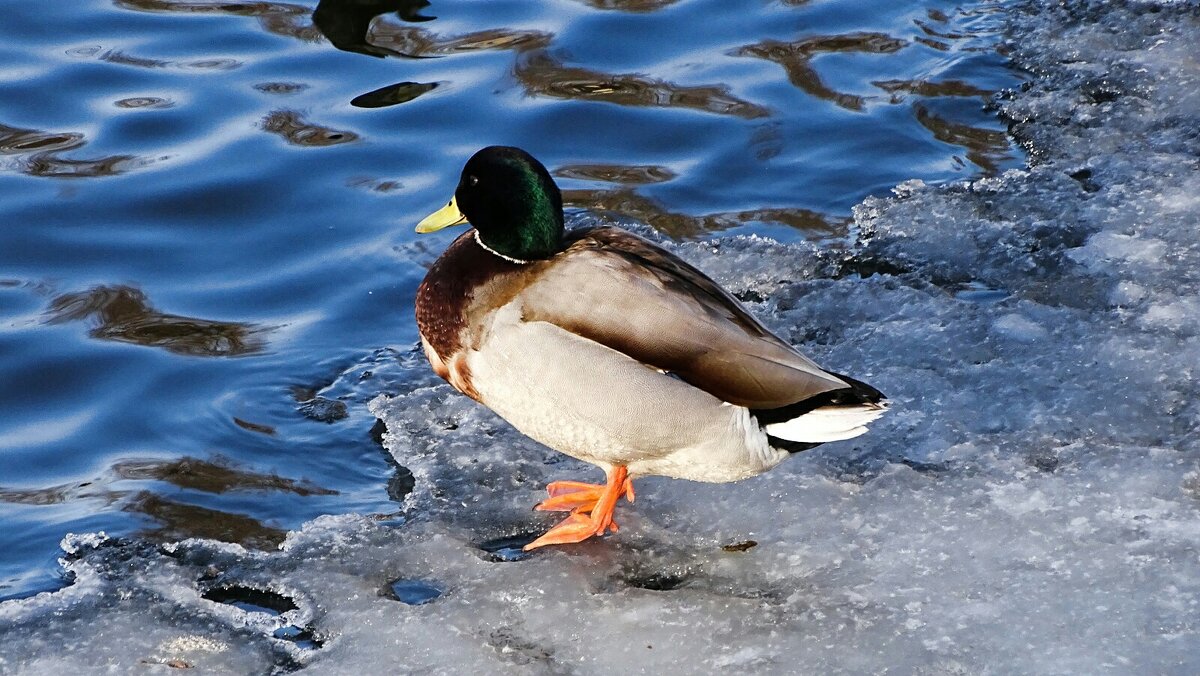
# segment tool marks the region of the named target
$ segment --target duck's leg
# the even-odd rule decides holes
[[[554,507],[553,509],[565,508],[573,510],[571,515],[542,536],[525,546],[523,550],[527,551],[548,545],[577,543],[593,536],[602,534],[609,529],[616,530],[616,525],[613,521],[613,512],[617,501],[622,495],[626,495],[632,500],[632,485],[628,477],[627,467],[617,466],[608,472],[607,483],[603,486],[589,487],[552,497],[540,504],[538,508],[552,501],[579,496],[578,504],[573,507]],[[593,489],[598,489],[595,498],[591,497]]]
[[[556,481],[546,485],[549,498],[537,504],[534,509],[540,511],[575,511],[590,512],[593,507],[607,488],[607,484],[595,484],[573,481]],[[623,496],[631,503],[635,501],[635,496],[631,479],[625,478],[619,497]]]

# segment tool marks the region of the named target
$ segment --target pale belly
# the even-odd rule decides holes
[[[492,334],[477,351],[467,351],[464,356],[476,397],[523,433],[551,448],[606,469],[624,464],[632,476],[660,475],[706,482],[734,481],[754,476],[776,466],[789,454],[769,446],[766,436],[744,408],[727,404],[700,390],[639,363],[621,353],[543,322],[515,322]]]

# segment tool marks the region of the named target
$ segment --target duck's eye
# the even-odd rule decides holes
[[[468,177],[468,183],[470,186],[474,186],[478,184],[479,180],[477,177],[472,175]]]

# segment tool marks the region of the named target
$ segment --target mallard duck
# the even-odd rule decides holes
[[[523,433],[549,447],[602,468],[608,478],[603,485],[561,480],[547,485],[548,496],[535,509],[571,512],[567,518],[524,548],[573,543],[618,529],[612,514],[619,498],[634,502],[633,478],[656,475],[706,482],[729,482],[755,476],[776,466],[793,453],[822,443],[854,438],[887,409],[886,399],[877,389],[852,378],[824,370],[758,322],[736,299],[697,269],[649,241],[617,227],[591,227],[565,232],[561,193],[544,165],[520,148],[492,146],[478,151],[465,165],[451,201],[416,225],[421,234],[464,223],[473,226],[450,244],[419,286],[415,306],[422,346],[434,371],[460,392],[491,409]]]

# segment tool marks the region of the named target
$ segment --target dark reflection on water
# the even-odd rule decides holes
[[[106,505],[114,503],[127,495],[127,491],[113,491],[92,481],[85,481],[40,488],[29,489],[7,488],[0,486],[0,502],[27,505],[55,505],[84,500],[102,500]]]
[[[378,40],[371,37],[371,26],[376,17],[384,13],[393,13],[405,22],[416,23],[431,21],[437,17],[421,15],[421,10],[429,6],[428,0],[321,0],[312,14],[313,22],[333,45],[341,50],[381,58],[391,56],[416,59],[433,58],[437,54],[426,54],[437,50],[428,34],[418,29],[398,29],[384,32]],[[438,87],[436,81],[427,83],[404,81],[378,88],[355,97],[350,101],[351,105],[360,108],[381,108],[409,102]],[[391,42],[400,48],[385,46],[379,42]]]
[[[255,89],[265,93],[287,95],[303,91],[309,88],[307,84],[291,82],[265,82],[254,85]]]
[[[408,53],[372,43],[367,36],[375,17],[385,13],[394,13],[407,22],[423,22],[437,18],[420,15],[420,10],[430,5],[427,0],[321,0],[312,14],[313,23],[337,49],[380,58],[391,56],[406,58],[426,58],[421,55]]]
[[[928,36],[932,38],[943,38],[949,40],[960,40],[971,37],[969,34],[957,31],[949,30],[940,30],[934,27],[928,22],[920,20],[915,20],[914,23]],[[930,17],[940,23],[944,23],[950,19],[943,14],[937,13]],[[936,10],[931,10],[931,12],[936,12]]]
[[[675,108],[691,109],[749,119],[765,117],[771,113],[765,107],[740,99],[730,93],[729,88],[723,85],[695,86],[684,86],[635,74],[610,74],[579,67],[567,66],[545,50],[523,54],[516,62],[515,75],[528,94],[587,101],[600,101],[627,106]]]
[[[121,511],[149,516],[163,525],[141,532],[147,537],[164,541],[193,537],[208,537],[258,548],[271,548],[281,543],[287,531],[264,524],[250,516],[179,502],[147,489],[133,490],[114,488],[113,483],[124,481],[161,481],[181,489],[223,494],[238,491],[269,491],[290,493],[301,496],[337,495],[337,492],[312,483],[243,469],[222,458],[206,460],[184,456],[176,459],[132,459],[116,461],[102,476],[90,480],[40,488],[0,488],[0,502],[28,505],[53,505],[97,500],[106,505],[121,503]]]
[[[649,184],[669,181],[677,176],[674,172],[665,167],[650,165],[641,166],[609,164],[580,164],[560,167],[552,172],[556,177],[601,181],[625,184]]]
[[[231,420],[238,426],[246,430],[270,436],[274,436],[277,430],[271,426],[244,420],[234,416]]]
[[[501,50],[523,51],[547,46],[552,40],[552,34],[534,30],[519,30],[503,28],[482,30],[451,38],[440,38],[423,29],[394,25],[382,20],[373,25],[370,35],[372,43],[404,53],[409,56],[446,55],[462,52]]]
[[[266,525],[249,516],[173,501],[149,491],[142,491],[137,494],[132,501],[123,507],[122,511],[148,516],[161,524],[157,527],[140,531],[139,535],[153,540],[166,542],[192,538],[205,538],[240,544],[246,547],[260,549],[274,549],[286,538],[286,530]]]
[[[775,62],[784,68],[791,83],[808,94],[850,110],[860,111],[864,108],[865,97],[836,91],[825,84],[811,62],[814,57],[822,53],[847,52],[878,54],[894,53],[908,44],[903,40],[881,33],[862,33],[812,37],[793,42],[767,40],[740,48],[733,53],[740,56],[751,56]]]
[[[80,147],[86,143],[83,134],[71,132],[59,133],[44,132],[35,130],[16,128],[0,124],[0,153],[9,154],[68,150]]]
[[[258,473],[238,468],[229,461],[222,458],[207,460],[186,457],[168,460],[156,459],[130,460],[119,461],[112,466],[112,471],[117,478],[133,480],[155,480],[168,482],[180,488],[197,490],[213,493],[224,493],[235,490],[273,490],[290,492],[301,496],[318,495],[336,495],[337,491],[324,488],[305,480],[299,481],[270,474]]]
[[[13,127],[0,124],[0,154],[20,156],[13,166],[23,173],[31,176],[63,178],[85,178],[117,175],[150,163],[152,160],[125,154],[88,159],[62,157],[61,153],[82,148],[87,142],[83,134],[74,132],[63,132],[57,133]]]
[[[933,82],[926,80],[891,80],[873,81],[873,85],[891,94],[890,103],[899,103],[904,100],[904,94],[926,97],[978,97],[984,100],[995,91],[982,88],[965,81],[952,79]]]
[[[578,0],[596,9],[621,11],[635,13],[643,13],[656,11],[674,4],[680,0]]]
[[[473,32],[454,38],[441,38],[423,28],[395,25],[385,20],[381,15],[394,14],[407,23],[429,22],[437,17],[421,15],[421,10],[430,5],[426,0],[321,0],[312,15],[313,23],[337,49],[375,57],[428,58],[462,52],[503,49],[523,50],[547,46],[552,38],[550,34],[538,31],[497,28]]]
[[[165,68],[172,64],[168,61],[136,56],[117,50],[102,51],[98,56],[99,59],[106,62],[121,65],[131,66],[143,68]],[[86,55],[81,52],[76,55]]]
[[[1013,159],[1007,135],[1000,131],[979,128],[938,116],[925,105],[917,104],[914,109],[918,122],[932,133],[934,137],[946,143],[965,148],[967,159],[984,170],[988,175],[998,173],[1000,163]]]
[[[136,109],[143,108],[151,108],[160,109],[172,107],[174,103],[167,99],[156,97],[131,97],[114,101],[115,106],[122,108]]]
[[[181,458],[167,459],[155,458],[119,460],[112,465],[106,473],[90,480],[40,488],[24,489],[0,487],[0,502],[43,505],[60,504],[83,499],[101,499],[110,504],[128,495],[130,491],[114,490],[111,486],[114,482],[123,480],[146,481],[162,481],[180,488],[220,494],[238,490],[281,491],[303,496],[324,495],[337,495],[337,491],[325,488],[306,480],[298,480],[242,469],[228,460],[218,457],[208,460],[185,456]]]
[[[118,175],[147,164],[147,161],[132,155],[117,155],[93,159],[84,159],[66,158],[47,153],[34,155],[26,158],[22,164],[23,172],[33,176],[67,178],[87,178]]]
[[[358,96],[351,100],[351,105],[362,108],[380,108],[409,102],[438,87],[437,83],[400,82]]]
[[[225,0],[213,2],[202,2],[167,0],[113,0],[116,6],[124,9],[148,12],[171,12],[201,14],[217,14],[252,17],[257,18],[263,29],[270,33],[310,41],[319,40],[320,32],[308,22],[309,9],[304,6],[290,3]]]
[[[358,188],[363,188],[378,193],[390,193],[395,192],[404,188],[404,184],[398,181],[386,179],[358,176],[345,181],[347,186]]]
[[[52,300],[46,322],[51,324],[90,319],[97,323],[88,333],[94,338],[162,348],[173,353],[195,356],[227,357],[248,355],[263,351],[266,344],[262,335],[263,329],[249,324],[208,320],[164,313],[154,309],[140,290],[126,286],[100,286],[87,291],[62,295]]]
[[[928,21],[914,20],[914,24],[919,28],[924,35],[916,37],[915,41],[928,47],[941,51],[951,51],[954,42],[972,38],[971,34],[949,28],[936,28],[932,23],[947,24],[952,19],[942,11],[932,8],[927,11]],[[965,46],[964,51],[978,50],[983,49],[980,47]]]
[[[634,218],[651,225],[656,229],[675,238],[684,239],[743,226],[749,223],[776,223],[786,225],[811,236],[843,235],[848,232],[850,218],[837,218],[801,208],[765,208],[694,216],[670,211],[657,201],[637,193],[631,187],[605,190],[563,190],[563,204],[599,212],[611,212]]]
[[[113,49],[107,50],[100,46],[75,47],[65,52],[70,56],[81,58],[95,58],[100,61],[112,64],[148,69],[159,69],[176,68],[184,70],[232,70],[243,66],[242,62],[235,59],[223,58],[209,58],[178,62],[133,55],[120,50]]]
[[[262,122],[262,130],[278,135],[291,144],[302,146],[328,146],[352,142],[358,140],[358,135],[351,131],[333,129],[305,121],[298,112],[287,110],[276,110],[267,115]]]

